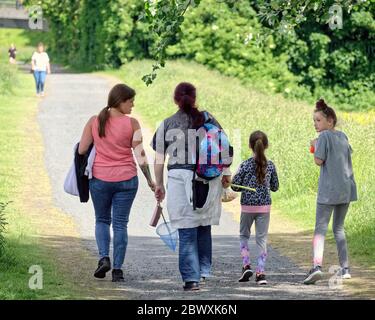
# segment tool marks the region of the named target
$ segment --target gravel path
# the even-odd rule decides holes
[[[139,169],[140,187],[131,214],[128,228],[129,242],[124,269],[126,281],[119,285],[113,285],[115,290],[124,291],[124,297],[132,299],[341,299],[346,298],[341,291],[330,289],[326,280],[314,286],[306,286],[300,283],[306,273],[288,259],[269,247],[269,254],[267,272],[269,283],[268,287],[257,287],[253,280],[247,283],[237,283],[240,274],[241,260],[239,255],[238,224],[232,220],[230,214],[223,212],[220,226],[213,228],[213,277],[204,284],[200,292],[184,293],[181,289],[182,284],[178,269],[178,255],[168,249],[156,235],[154,229],[148,225],[155,203],[154,199]],[[82,240],[92,253],[96,255],[97,251],[94,236],[94,214],[91,202],[84,204],[79,203],[78,198],[67,195],[63,190],[63,181],[72,161],[74,144],[79,140],[83,127],[90,116],[96,114],[106,103],[106,99],[110,86],[109,80],[97,76],[82,74],[52,74],[47,79],[46,96],[40,103],[38,119],[44,137],[46,167],[51,180],[55,205],[73,217],[79,228]],[[250,251],[255,252],[254,240],[252,237]],[[145,138],[151,133],[145,130]],[[107,277],[104,281],[109,281],[111,277]],[[97,266],[93,265],[92,270]]]

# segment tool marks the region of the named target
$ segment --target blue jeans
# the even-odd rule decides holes
[[[199,282],[201,277],[206,277],[210,276],[212,261],[212,247],[211,226],[201,226],[193,228],[178,229],[179,233],[179,267],[182,278],[184,282]]]
[[[46,76],[46,71],[34,71],[34,75],[36,86],[36,90],[38,94],[44,91],[44,87]]]
[[[110,241],[110,228],[112,218],[113,220],[113,269],[121,269],[124,261],[128,240],[127,227],[130,211],[138,189],[138,177],[136,176],[129,180],[118,182],[107,182],[94,178],[89,181],[90,194],[94,205],[96,219],[95,234],[100,258],[109,257]]]

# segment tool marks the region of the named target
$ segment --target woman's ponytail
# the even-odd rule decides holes
[[[109,107],[107,106],[101,110],[98,116],[99,126],[99,136],[100,138],[105,137],[105,129],[106,123],[109,118]]]
[[[174,94],[174,99],[177,104],[181,110],[192,117],[193,123],[193,127],[196,128],[200,127],[204,122],[204,117],[203,113],[198,110],[195,106],[196,100],[196,89],[191,83],[181,82],[176,88]]]
[[[254,131],[250,136],[249,142],[251,149],[255,152],[256,174],[257,182],[260,184],[264,184],[265,179],[267,171],[267,159],[265,155],[265,150],[268,146],[268,139],[266,135],[266,134],[261,131]]]

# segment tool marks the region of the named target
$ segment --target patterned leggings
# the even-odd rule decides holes
[[[255,221],[256,241],[258,253],[256,273],[264,273],[266,260],[267,256],[267,238],[270,219],[270,213],[247,213],[241,212],[240,229],[240,246],[241,254],[243,262],[243,266],[250,265],[250,255],[248,243],[250,237],[250,233],[253,222]]]

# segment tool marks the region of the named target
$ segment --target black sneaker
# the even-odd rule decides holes
[[[124,282],[125,280],[123,276],[123,271],[120,269],[113,269],[112,272],[112,282]]]
[[[266,277],[264,273],[260,273],[262,274],[258,274],[257,273],[256,278],[255,280],[257,285],[267,285],[267,282]]]
[[[250,265],[247,265],[242,268],[242,275],[240,279],[237,281],[241,282],[245,282],[249,281],[249,280],[253,274],[253,272]]]
[[[99,260],[97,269],[96,270],[94,273],[94,277],[102,279],[103,278],[105,278],[107,272],[111,269],[111,265],[109,257],[104,257]]]
[[[315,282],[322,279],[323,275],[323,273],[321,269],[321,266],[317,266],[313,268],[308,272],[308,273],[306,277],[303,282],[303,283],[308,285],[311,284],[315,284]]]
[[[197,282],[185,282],[185,285],[183,287],[184,291],[195,291],[200,290],[199,285],[199,283]]]

